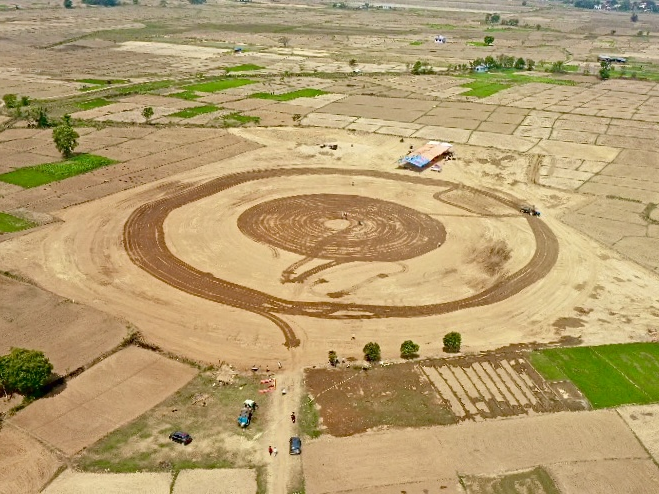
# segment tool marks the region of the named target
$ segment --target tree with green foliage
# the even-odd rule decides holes
[[[526,69],[530,71],[534,70],[535,65],[535,61],[534,60],[529,58],[529,59],[526,60]]]
[[[25,95],[20,97],[20,105],[23,106],[29,106],[31,101],[30,100],[29,96],[25,96]]]
[[[606,80],[610,78],[610,73],[611,67],[609,63],[603,61],[601,64],[601,67],[599,71],[599,76],[601,80]]]
[[[631,16],[630,20],[632,21],[630,22],[636,23],[638,20],[638,16],[636,12],[634,12]]]
[[[402,358],[412,358],[418,356],[418,352],[420,347],[411,340],[406,340],[401,344],[400,351]]]
[[[557,61],[553,63],[552,64],[549,70],[552,73],[564,73],[566,72],[565,67],[565,65],[563,61]]]
[[[64,158],[68,158],[72,155],[73,151],[78,145],[77,139],[80,137],[71,124],[71,118],[68,114],[63,117],[62,122],[53,129],[53,140],[58,150],[62,154]]]
[[[373,342],[369,342],[364,346],[363,351],[365,360],[369,362],[378,362],[381,358],[381,352],[379,344]]]
[[[517,70],[524,70],[526,64],[525,60],[521,57],[517,59],[514,64],[514,68]]]
[[[357,64],[357,60],[353,58],[349,60],[348,65],[352,68],[354,68]]]
[[[18,103],[18,99],[16,94],[5,94],[2,98],[3,101],[6,107],[9,109],[17,107]]]
[[[415,75],[430,74],[434,73],[434,70],[430,64],[426,61],[417,60],[411,69],[411,73]]]
[[[65,9],[72,9],[73,7],[73,5],[72,0],[64,0],[63,5]]]
[[[335,367],[339,360],[336,351],[332,350],[328,352],[328,356],[329,362],[331,365]]]
[[[149,124],[151,119],[154,115],[154,111],[152,107],[148,106],[149,107],[145,107],[142,111],[141,114],[145,120],[146,123]]]
[[[456,353],[460,352],[461,342],[461,334],[457,332],[449,332],[444,336],[443,341],[445,351],[451,353]]]
[[[15,392],[27,397],[34,397],[38,396],[47,382],[52,372],[53,366],[45,356],[43,352],[19,348],[11,348],[10,354],[0,357],[0,384],[4,389],[6,393],[12,394]]]
[[[492,45],[494,41],[494,37],[492,36],[485,36],[484,39],[484,43],[486,46],[490,46]]]
[[[48,116],[48,112],[46,108],[42,106],[32,109],[28,114],[28,127],[35,127],[41,129],[48,128],[52,126]]]
[[[291,40],[289,37],[285,36],[281,36],[278,40],[278,44],[279,43],[283,46],[281,47],[287,48],[289,45]]]

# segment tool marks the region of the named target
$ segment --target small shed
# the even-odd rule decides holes
[[[419,171],[423,171],[428,166],[440,158],[446,153],[450,151],[453,146],[447,142],[429,141],[427,144],[413,151],[403,158],[403,161],[406,167]]]
[[[236,54],[242,54],[243,52],[243,48],[238,46],[237,46],[233,48],[233,53]]]
[[[437,35],[434,40],[436,43],[440,43],[442,44],[446,43],[446,38],[442,35]]]
[[[488,72],[489,69],[487,65],[482,64],[477,66],[472,70],[475,72],[479,73],[483,73]]]

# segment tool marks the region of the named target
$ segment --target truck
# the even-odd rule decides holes
[[[539,217],[541,214],[539,210],[534,206],[523,206],[519,209],[521,213]]]

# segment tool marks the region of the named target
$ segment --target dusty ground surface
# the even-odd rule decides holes
[[[630,469],[628,474],[637,476],[632,485],[641,487],[640,493],[658,489],[659,471],[647,453],[620,417],[613,411],[573,413],[564,412],[528,418],[462,424],[457,426],[369,433],[348,438],[323,437],[307,443],[304,460],[306,490],[311,493],[360,492],[364,489],[395,485],[403,491],[416,483],[433,482],[435,486],[445,486],[448,491],[458,492],[458,475],[491,475],[543,465],[561,473],[562,492],[577,492],[585,484],[572,472],[578,469],[591,472],[605,470],[609,462],[620,461]],[[587,483],[592,492],[625,492],[629,475],[617,479],[614,475],[601,480],[594,474]],[[422,492],[411,488],[410,492]]]
[[[0,354],[7,354],[11,347],[27,348],[43,351],[53,365],[55,374],[65,375],[89,363],[102,354],[116,347],[129,334],[126,323],[92,308],[55,295],[38,287],[0,275],[0,305],[2,309],[0,316]]]
[[[93,492],[103,492],[111,494],[117,494],[129,492],[139,494],[166,494],[170,492],[170,486],[172,482],[172,473],[150,473],[106,474],[89,473],[66,470],[55,479],[43,492],[49,494],[83,494]]]
[[[513,5],[508,2],[401,0],[390,9],[336,10],[319,3],[266,5],[223,2],[202,6],[158,7],[156,0],[112,10],[19,1],[20,10],[0,10],[0,94],[17,93],[37,98],[75,97],[77,101],[103,95],[103,87],[82,94],[83,78],[145,80],[225,75],[225,68],[249,62],[261,66],[253,75],[271,75],[251,85],[199,96],[196,102],[167,97],[173,89],[111,99],[113,104],[76,114],[105,129],[81,128],[80,150],[117,158],[121,163],[61,182],[28,190],[0,184],[0,211],[26,215],[48,224],[30,232],[1,236],[0,269],[24,274],[44,289],[129,322],[162,348],[213,364],[222,359],[243,367],[274,365],[280,359],[288,370],[326,362],[328,348],[358,359],[366,342],[379,341],[385,358],[395,358],[404,338],[419,342],[422,356],[440,356],[444,328],[460,328],[465,352],[487,350],[517,343],[563,341],[578,338],[585,344],[657,340],[659,321],[656,272],[659,267],[658,189],[656,184],[659,87],[655,81],[609,80],[571,73],[561,78],[576,85],[523,84],[479,100],[461,95],[468,78],[409,75],[409,66],[421,58],[441,69],[499,52],[539,60],[567,60],[581,72],[597,72],[596,55],[609,52],[631,57],[634,64],[655,65],[659,60],[654,33],[659,31],[659,16],[642,13],[638,23],[630,23],[628,13],[586,11],[533,3]],[[497,475],[545,462],[565,493],[613,487],[618,491],[652,488],[656,473],[646,456],[625,456],[630,431],[618,431],[622,442],[596,443],[610,437],[591,424],[560,423],[544,443],[532,443],[547,417],[532,417],[489,443],[491,454],[465,456],[464,465],[486,465],[478,475]],[[126,251],[124,225],[141,206],[235,172],[323,166],[341,171],[334,178],[306,175],[246,183],[188,203],[143,229],[188,272],[197,269],[206,284],[231,283],[265,294],[263,300],[228,300],[233,292],[222,292],[222,304],[197,296],[198,284],[186,287],[138,268]],[[332,231],[344,240],[364,229],[387,235],[390,254],[412,235],[368,211],[378,200],[395,204],[400,217],[404,208],[438,220],[447,231],[441,247],[406,259],[337,260],[321,258],[307,242]],[[428,367],[455,413],[476,418],[497,415],[484,399],[495,376],[480,363]],[[539,222],[558,239],[551,267],[522,290],[506,293],[506,275],[522,271],[542,246],[530,223],[484,195],[451,188],[439,181],[468,185],[510,200],[538,205],[544,215]],[[276,400],[276,418],[261,440],[278,444],[281,454],[270,463],[267,481],[271,493],[291,490],[302,470],[299,459],[284,455],[289,435],[296,431],[287,419],[295,393]],[[48,131],[14,128],[0,133],[1,172],[58,159]],[[410,173],[395,170],[396,160],[429,138],[454,142],[458,160],[446,163],[442,174],[423,173],[423,186],[406,180]],[[371,460],[410,445],[394,431],[389,442],[368,442],[342,473],[363,469],[345,480],[364,478],[357,492],[400,492],[368,482],[383,466]],[[362,318],[377,313],[367,306],[400,307],[444,304],[475,296],[494,287],[503,289],[497,302],[423,317]],[[135,126],[144,105],[154,106],[156,123],[166,125],[216,125],[226,112],[242,111],[280,129],[223,130],[198,128]],[[535,412],[531,385],[506,367],[510,396],[492,397],[499,409]],[[80,311],[45,329],[74,328],[84,358],[110,342],[87,337],[76,329],[96,321]],[[458,489],[455,470],[440,479],[442,469],[404,485],[408,492]],[[298,194],[327,194],[314,211],[305,200],[290,221],[268,208]],[[307,88],[321,89],[330,94],[284,102],[250,99],[252,91],[280,93]],[[8,328],[18,343],[37,346],[46,326],[18,316],[25,329]],[[346,208],[350,201],[327,201],[327,195],[365,197],[358,222],[319,210]],[[520,28],[488,30],[482,18],[493,11],[520,19]],[[654,444],[652,423],[634,412],[626,419],[644,442]],[[185,120],[168,115],[201,104],[216,104],[224,109]],[[14,289],[1,302],[24,313],[33,309]],[[609,468],[602,461],[582,462],[582,450],[610,452]],[[48,341],[59,369],[78,364]],[[343,443],[333,443],[319,458],[343,461]],[[395,172],[400,180],[354,175],[363,172]],[[301,394],[300,376],[292,373],[281,378]],[[378,247],[361,244],[340,255],[375,252]],[[495,47],[472,46],[490,32],[496,37]],[[458,450],[482,444],[476,436],[457,445]],[[325,74],[353,73],[352,58],[361,72],[342,79]],[[592,435],[571,442],[572,427]],[[85,434],[66,438],[81,445],[93,439]],[[340,144],[336,152],[318,148],[329,141]],[[446,34],[448,44],[434,44],[435,34]],[[456,433],[487,424],[460,425]],[[246,48],[243,55],[232,55],[234,45]],[[548,458],[521,457],[528,450]],[[506,467],[487,463],[500,456]],[[510,251],[494,261],[489,254]],[[307,312],[289,310],[299,303]],[[618,423],[600,426],[617,431]],[[425,241],[413,235],[416,248]],[[66,111],[79,110],[71,101]]]
[[[621,407],[617,409],[618,412],[626,422],[656,461],[659,457],[659,424],[656,419],[659,412],[659,405],[642,405],[638,406],[631,406]]]
[[[13,427],[5,424],[0,431],[0,479],[0,494],[14,494],[20,492],[38,492],[41,488],[55,473],[62,464],[61,460],[36,440]]]
[[[73,454],[96,441],[111,431],[131,420],[160,402],[187,382],[196,374],[196,370],[188,366],[162,357],[152,352],[135,347],[127,347],[94,366],[79,376],[67,382],[66,387],[57,394],[37,401],[10,420],[12,424],[28,431],[47,443],[69,455]]]
[[[256,475],[254,470],[244,469],[217,469],[213,470],[183,470],[177,477],[174,485],[173,494],[212,494],[216,493],[221,494],[251,494],[257,491],[256,480]]]
[[[413,179],[423,181],[429,195],[418,194],[410,183],[410,172],[395,170],[395,161],[407,146],[388,136],[356,134],[340,130],[262,129],[236,132],[256,142],[262,148],[161,182],[131,190],[58,212],[62,222],[0,244],[2,268],[21,267],[19,272],[36,280],[41,286],[130,320],[154,343],[191,357],[213,362],[220,358],[248,367],[255,363],[272,364],[287,357],[282,338],[270,320],[191,295],[168,286],[135,265],[124,249],[124,225],[138,207],[153,200],[170,197],[184,185],[199,185],[230,172],[246,171],[255,168],[295,168],[307,164],[312,156],[316,167],[329,167],[350,175],[320,182],[303,175],[290,191],[331,186],[332,193],[390,197],[410,208],[438,215],[447,228],[447,241],[430,256],[417,257],[401,265],[383,263],[329,267],[297,283],[281,285],[282,271],[301,259],[241,236],[232,220],[254,205],[278,196],[276,183],[257,189],[245,188],[226,203],[222,192],[184,206],[186,216],[174,214],[164,223],[167,248],[200,272],[227,273],[228,281],[251,284],[272,297],[319,300],[320,306],[336,304],[330,293],[351,291],[350,299],[364,304],[372,290],[378,289],[385,305],[430,304],[472,296],[496,284],[502,271],[513,271],[533,257],[534,242],[525,219],[511,208],[511,217],[491,217],[492,202],[469,196],[467,209],[455,206],[465,195],[436,201],[432,193],[447,190],[444,180],[456,183],[478,183],[479,189],[503,185],[498,175],[523,178],[525,157],[482,148],[458,147],[461,158],[446,165],[442,176],[426,174]],[[659,316],[651,288],[657,284],[644,270],[612,254],[558,222],[547,209],[541,221],[558,239],[558,260],[545,277],[502,303],[421,318],[325,319],[267,309],[290,328],[304,348],[300,364],[324,362],[328,346],[346,356],[360,357],[365,342],[378,340],[385,358],[396,356],[401,339],[419,340],[422,356],[442,354],[437,327],[461,327],[466,350],[491,349],[513,343],[559,340],[563,336],[580,336],[586,344],[649,339]],[[515,197],[563,210],[575,199],[568,195],[517,184],[510,188]],[[501,238],[511,248],[512,258],[496,272],[487,274],[477,254]],[[363,172],[394,172],[401,180],[382,181]],[[577,317],[582,327],[552,325],[564,317]],[[336,154],[323,152],[317,145],[332,141],[340,143]],[[475,235],[465,226],[472,217],[483,233]],[[409,286],[409,295],[397,295],[399,278]],[[199,250],[199,242],[187,242],[199,233],[208,246]],[[246,256],[258,263],[256,268],[242,261]],[[230,255],[234,248],[243,256]],[[342,219],[340,210],[331,213]],[[386,330],[396,327],[395,336]],[[605,258],[607,270],[600,269]],[[625,322],[635,320],[632,328]]]

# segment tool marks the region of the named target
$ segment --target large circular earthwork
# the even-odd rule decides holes
[[[526,217],[536,242],[536,249],[531,259],[525,266],[477,294],[449,302],[412,306],[407,305],[395,306],[335,302],[312,302],[287,300],[219,278],[193,267],[175,256],[166,245],[163,224],[170,212],[189,203],[214,195],[234,186],[265,179],[300,176],[363,176],[433,187],[455,187],[493,199],[516,212],[519,202],[486,191],[442,180],[428,180],[424,177],[373,171],[342,170],[323,168],[296,168],[292,169],[258,170],[224,176],[142,205],[131,214],[124,227],[124,245],[132,262],[158,279],[180,290],[202,298],[253,312],[269,319],[283,331],[286,346],[297,346],[299,342],[291,327],[279,315],[296,315],[332,319],[363,319],[393,317],[415,317],[443,314],[463,309],[488,305],[502,301],[521,291],[546,276],[555,264],[558,256],[558,241],[549,227],[540,218]],[[409,208],[389,202],[355,196],[332,195],[322,194],[290,197],[262,203],[245,212],[239,223],[242,231],[253,239],[308,256],[333,259],[345,262],[359,260],[375,261],[377,249],[371,243],[376,233],[383,234],[390,259],[410,258],[441,246],[446,233],[441,223]],[[333,235],[344,235],[348,247],[340,247],[330,240]],[[298,239],[285,239],[286,228],[299,228],[299,232],[289,230],[288,234]],[[286,219],[286,208],[297,212],[293,218]],[[329,205],[334,206],[331,214],[324,208]],[[248,226],[249,220],[258,220],[256,225]],[[430,228],[430,232],[420,232],[419,228]],[[387,226],[388,220],[400,226]],[[405,241],[411,242],[409,248],[402,245]],[[353,201],[357,209],[349,210]],[[336,211],[348,213],[347,218]],[[363,217],[351,217],[351,212]],[[277,206],[287,207],[278,212]],[[409,225],[411,232],[404,231]]]
[[[446,239],[446,231],[442,223],[427,215],[397,203],[356,195],[332,194],[314,194],[285,197],[259,203],[242,213],[237,220],[238,227],[243,234],[256,241],[310,258],[344,261],[370,261],[393,262],[411,259],[427,253],[440,247]]]

